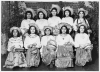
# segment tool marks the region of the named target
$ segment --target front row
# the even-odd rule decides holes
[[[11,33],[13,37],[10,38],[8,42],[8,49],[7,49],[9,53],[8,54],[7,58],[3,67],[9,68],[13,68],[17,66],[22,67],[31,67],[33,66],[38,67],[40,63],[41,59],[43,63],[47,65],[54,65],[59,68],[61,68],[74,67],[74,63],[79,66],[83,66],[88,62],[92,60],[91,56],[91,52],[93,47],[93,45],[92,45],[88,35],[85,32],[85,26],[83,25],[80,26],[78,32],[75,36],[75,41],[68,33],[68,29],[66,25],[60,25],[60,31],[59,29],[60,34],[56,36],[53,36],[52,33],[52,28],[49,26],[45,26],[44,29],[44,36],[41,37],[41,39],[38,35],[38,27],[34,24],[35,25],[31,25],[28,31],[28,35],[23,39],[22,35],[21,37],[20,34],[21,30],[17,27],[13,27],[10,29],[10,33]],[[73,60],[75,57],[75,63]]]

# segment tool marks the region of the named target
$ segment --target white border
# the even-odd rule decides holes
[[[29,0],[30,1],[31,1],[35,2],[33,1],[38,2],[57,2],[62,1],[71,2],[84,1],[88,1],[86,0],[48,0],[50,1],[46,0],[41,0],[43,1],[39,0]],[[0,3],[0,11],[1,9],[1,1],[28,1],[28,0],[1,0]],[[98,1],[99,3],[99,0],[87,0],[90,1]],[[1,54],[0,56],[0,66],[1,64]],[[100,5],[99,7],[99,14],[100,12]],[[73,71],[66,71],[69,72],[75,72]],[[99,25],[100,23],[100,18],[99,19]],[[1,29],[0,30],[0,36],[1,34]],[[1,41],[0,42],[0,48],[1,46]],[[0,12],[0,17],[1,17],[1,13]],[[100,33],[100,29],[99,30],[99,35]],[[99,59],[100,57],[100,53],[99,54]],[[0,24],[0,28],[1,28],[1,24]],[[93,71],[89,71],[87,72],[91,72]],[[1,20],[0,18],[0,22],[1,22]],[[0,69],[1,71],[1,66]],[[20,72],[22,71],[17,71]],[[41,71],[36,71],[39,72]],[[99,16],[100,17],[100,13]],[[100,24],[99,27],[100,28]],[[0,39],[1,40],[1,36]],[[100,48],[99,51],[100,52]],[[1,53],[1,49],[0,51]],[[100,61],[99,64],[100,65]],[[100,66],[99,67],[100,70]],[[6,72],[5,70],[4,72]],[[56,70],[55,72],[57,72]],[[80,72],[79,70],[78,72]],[[98,37],[99,37],[99,36],[98,35]],[[100,45],[100,44],[99,43],[99,45]],[[29,72],[29,71],[28,70],[28,72]],[[62,71],[61,70],[61,72],[62,72]]]

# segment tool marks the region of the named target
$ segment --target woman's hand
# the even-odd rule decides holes
[[[88,31],[87,29],[88,33],[92,33],[92,30],[88,29]]]

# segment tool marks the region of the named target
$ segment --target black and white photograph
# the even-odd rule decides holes
[[[1,1],[1,71],[99,71],[99,1],[70,1],[64,0],[66,1],[60,0],[50,1],[40,1],[34,0],[36,1],[31,1],[25,0],[27,1]]]

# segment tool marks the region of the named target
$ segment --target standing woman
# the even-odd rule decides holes
[[[38,19],[37,18],[36,23],[38,26],[40,30],[40,34],[43,35],[44,35],[44,34],[43,30],[44,26],[48,26],[48,20],[46,19],[47,17],[47,13],[43,8],[39,8],[37,11],[38,15],[37,13]]]
[[[24,46],[26,50],[27,48],[26,59],[27,63],[28,67],[29,67],[33,66],[38,67],[38,66],[40,62],[40,57],[39,48],[41,47],[40,44],[40,37],[38,35],[39,29],[37,25],[35,24],[31,24],[29,28],[28,33],[30,35],[26,36],[24,43]]]
[[[33,9],[29,8],[27,8],[25,14],[24,20],[22,20],[21,24],[21,28],[20,26],[22,34],[25,35],[27,32],[29,28],[29,24],[31,23],[35,23],[35,20],[34,22],[33,18],[35,15],[35,13]]]
[[[13,27],[10,29],[11,37],[8,42],[8,47],[7,51],[9,52],[6,60],[5,63],[4,67],[11,68],[15,67],[16,66],[22,67],[25,66],[23,67],[27,66],[26,62],[25,57],[22,51],[24,50],[23,46],[22,37],[20,37],[20,29],[17,27]]]
[[[52,63],[53,59],[54,61],[55,55],[55,48],[56,50],[55,38],[56,37],[52,36],[52,27],[48,26],[45,26],[44,29],[44,35],[41,39],[41,43],[42,47],[40,51],[41,53],[42,61],[47,65],[53,64]]]
[[[75,64],[79,66],[83,66],[87,63],[85,62],[88,62],[92,60],[91,55],[92,45],[88,35],[86,33],[87,29],[86,31],[86,27],[83,23],[83,25],[80,25],[78,31],[78,32],[75,37],[75,41],[76,55],[76,59]]]
[[[53,34],[54,34],[58,33],[54,30],[56,30],[59,23],[61,23],[61,21],[60,17],[56,16],[58,15],[60,11],[60,7],[58,5],[52,4],[51,11],[50,9],[51,13],[51,17],[48,18],[49,26],[53,27]]]
[[[75,31],[77,31],[79,26],[82,24],[85,25],[86,28],[89,35],[92,31],[91,32],[89,24],[86,18],[85,17],[88,13],[88,11],[82,8],[81,8],[79,9],[78,10],[78,18],[75,20],[74,25],[76,26]]]
[[[68,27],[69,29],[70,36],[71,34],[73,38],[74,37],[73,33],[74,35],[74,27],[75,27],[73,23],[74,20],[73,19],[71,16],[73,15],[73,9],[69,6],[67,7],[63,7],[63,14],[62,23],[66,23],[72,26]]]
[[[58,27],[60,27],[60,34],[56,37],[57,47],[57,51],[56,49],[57,54],[57,58],[55,62],[56,67],[62,68],[73,67],[73,47],[72,47],[74,44],[72,37],[69,35],[69,31],[66,24],[62,24]]]

